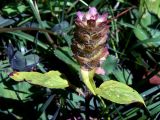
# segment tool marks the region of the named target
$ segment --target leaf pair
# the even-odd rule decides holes
[[[132,88],[123,83],[112,80],[106,81],[104,82],[97,88],[95,84],[93,79],[94,73],[93,69],[92,71],[90,71],[81,69],[81,73],[83,81],[91,92],[95,95],[101,96],[102,97],[113,102],[121,104],[128,104],[136,102],[139,102],[145,105],[145,104],[142,97],[141,97],[139,93]]]
[[[126,84],[111,80],[107,81],[106,81],[100,85],[101,86],[97,88],[95,87],[92,89],[90,89],[94,83],[91,83],[90,85],[89,79],[90,79],[92,79],[93,71],[91,76],[83,71],[82,73],[86,75],[83,76],[83,79],[87,79],[86,80],[85,83],[87,86],[91,91],[95,95],[101,96],[102,97],[113,102],[121,104],[128,104],[136,102],[141,102],[139,103],[145,104],[142,97],[139,94],[139,93],[130,87],[126,85]],[[38,85],[49,88],[63,89],[69,86],[69,84],[67,80],[62,77],[60,72],[56,71],[49,71],[49,72],[42,74],[44,73],[34,72],[17,72],[15,73],[11,76],[10,77],[16,81],[21,81],[25,80],[30,83],[37,85]],[[88,79],[85,78],[89,77],[90,78]]]

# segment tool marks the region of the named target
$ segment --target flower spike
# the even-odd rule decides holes
[[[77,17],[75,21],[76,27],[74,35],[74,40],[72,44],[72,50],[75,58],[81,66],[82,69],[91,70],[95,69],[96,68],[100,65],[101,59],[102,58],[106,57],[106,52],[108,53],[108,50],[106,51],[106,43],[108,36],[107,34],[109,30],[109,28],[107,24],[108,23],[107,18],[107,14],[104,14],[100,15],[95,7],[89,7],[89,8],[88,12],[84,13],[79,11],[77,13]]]

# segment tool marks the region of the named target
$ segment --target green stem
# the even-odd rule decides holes
[[[96,91],[95,93],[96,90],[96,86],[95,83],[93,79],[95,71],[95,69],[88,71],[90,70],[87,70],[81,69],[81,73],[82,79],[85,84],[91,92],[95,95],[96,95]]]
[[[117,29],[118,29],[114,18],[111,23],[112,25],[112,31],[115,32],[116,30]],[[114,39],[112,39],[111,42],[112,45],[115,52],[116,51],[117,51],[116,48],[116,46],[114,42]],[[119,40],[119,37],[117,32],[114,34],[116,35],[116,39],[115,39],[118,45]],[[114,16],[112,7],[110,5],[110,8],[112,16]],[[117,52],[116,52],[115,53],[116,58],[118,58],[118,56]]]
[[[101,96],[98,95],[98,97],[105,108],[107,107],[104,101],[101,97]]]

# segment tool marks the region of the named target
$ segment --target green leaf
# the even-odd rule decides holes
[[[16,32],[9,32],[10,34],[15,35],[21,38],[22,40],[22,38],[28,40],[26,41],[34,42],[35,38],[34,36],[33,38],[33,36],[23,32],[19,31],[14,31]],[[39,40],[37,40],[37,45],[43,48],[43,49],[47,50],[49,46],[48,45],[44,43]]]
[[[160,1],[158,0],[142,0],[140,4],[141,9],[145,9],[149,11],[150,12],[151,12],[155,14],[160,18]]]
[[[10,6],[6,6],[1,10],[4,12],[8,14],[14,14],[18,11],[17,10]]]
[[[21,81],[25,80],[30,83],[37,85],[38,85],[49,88],[57,88],[57,89],[61,88],[65,88],[69,86],[69,84],[67,80],[62,78],[61,75],[61,73],[57,71],[49,71],[49,72],[42,74],[44,73],[34,72],[17,72],[15,73],[11,76],[10,77],[16,81]]]
[[[153,19],[154,17],[147,11],[145,11],[140,21],[141,25],[145,26],[143,27],[147,27],[152,24],[154,24],[152,23],[156,21],[153,21]]]
[[[116,70],[114,70],[113,74],[119,82],[120,82],[130,85],[132,84],[132,81],[133,77],[130,71],[131,70],[125,69],[120,69],[118,66]]]
[[[139,93],[130,87],[124,84],[113,80],[108,80],[110,81],[106,81],[100,85],[100,87],[96,89],[96,93],[100,96],[106,99],[116,103],[123,104],[128,104],[136,102],[139,102],[145,105],[143,98],[141,97]]]
[[[115,70],[118,65],[118,59],[114,56],[112,55],[108,55],[106,59],[101,66],[106,72],[105,75],[100,75],[100,74],[96,76],[98,77],[104,81],[111,79],[110,78],[110,74],[112,74]]]
[[[21,4],[17,7],[17,10],[21,13],[23,13],[27,8],[25,5]]]
[[[8,72],[3,71],[1,72],[0,83],[0,97],[11,99],[18,100],[27,100],[32,93],[28,90],[32,87],[29,83],[25,82],[22,82],[15,84],[14,85],[13,81],[7,80],[8,76],[8,73],[12,72],[12,69],[7,69]]]
[[[17,100],[21,99],[22,100],[28,99],[26,98],[32,94],[29,92],[29,90],[31,86],[32,85],[27,84],[29,83],[23,82],[22,82],[18,84],[13,86],[13,88],[9,87],[11,86],[8,87],[3,84],[3,82],[1,82],[0,85],[0,97],[11,99]]]
[[[134,33],[138,39],[142,41],[148,39],[149,37],[149,36],[146,30],[142,28],[139,26],[136,27],[138,28],[133,29]]]
[[[2,11],[9,15],[14,15],[18,13],[24,13],[22,12],[26,11],[27,7],[23,4],[20,3],[16,4],[12,4],[6,5],[3,9],[2,7]]]
[[[90,4],[90,6],[96,6],[102,2],[101,0],[93,0]]]
[[[79,103],[84,103],[85,101],[83,96],[79,96],[79,95],[74,93],[70,93],[69,95],[68,93],[68,97],[67,101],[70,105],[71,107],[75,109],[79,109]]]
[[[154,44],[153,43],[158,45],[159,43],[160,45],[159,40],[160,36],[157,37],[148,39],[146,39],[144,40],[139,42],[139,43],[136,44],[131,47],[131,50],[139,46],[140,45],[145,45],[146,47],[146,45],[150,46]],[[152,43],[152,44],[151,45],[151,43]]]
[[[104,70],[105,70],[107,74],[113,73],[115,69],[118,65],[118,60],[115,56],[111,55],[110,55],[108,56],[107,57],[105,61],[104,60],[103,66],[102,66]]]

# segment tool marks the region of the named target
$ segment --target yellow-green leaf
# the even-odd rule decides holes
[[[44,73],[34,72],[17,72],[15,73],[11,76],[10,77],[16,81],[21,81],[25,80],[30,83],[42,86],[49,88],[65,88],[69,86],[68,81],[65,79],[61,77],[61,73],[58,71],[49,71],[49,72],[42,74]]]
[[[123,104],[128,104],[136,102],[139,102],[145,105],[144,101],[140,94],[132,88],[123,83],[112,80],[108,80],[110,81],[106,81],[100,85],[100,87],[96,89],[96,93],[100,96],[106,99],[116,103]]]

